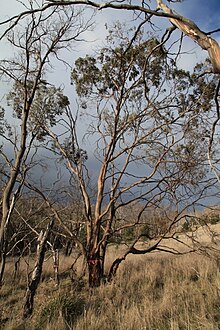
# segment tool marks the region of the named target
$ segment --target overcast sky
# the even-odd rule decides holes
[[[220,0],[185,0],[180,4],[175,4],[169,3],[169,7],[170,6],[179,13],[193,20],[199,27],[201,29],[206,32],[220,28]],[[127,12],[123,12],[110,10],[104,10],[101,12],[99,11],[96,21],[97,23],[97,27],[94,33],[90,35],[89,39],[98,42],[98,39],[102,39],[105,33],[105,23],[115,20],[125,20],[128,14]],[[1,0],[0,22],[22,11],[23,7],[20,1],[14,0]],[[4,45],[1,45],[1,57],[7,54],[7,50],[4,49]],[[167,19],[160,19],[160,23],[167,25]],[[220,32],[213,35],[220,42]],[[155,1],[151,0],[151,6],[155,7]],[[86,50],[85,45],[81,45],[82,49]],[[27,0],[23,0],[24,4],[28,2]],[[87,48],[91,50],[91,45]],[[135,0],[134,3],[138,2],[138,0]],[[2,27],[0,27],[0,31],[2,31]],[[191,45],[189,40],[189,44],[191,48]]]
[[[187,14],[189,18],[193,19],[205,26],[209,26],[216,23],[216,27],[218,27],[219,16],[220,8],[220,0],[184,0],[184,2],[180,4],[175,4],[169,3],[169,6],[175,9],[181,9],[182,13]],[[0,16],[1,20],[11,16],[12,15],[18,13],[23,8],[20,2],[16,0],[6,0],[8,1],[1,0],[1,7]],[[151,4],[154,5],[154,0],[151,0]],[[24,3],[27,3],[27,0],[23,0]],[[115,14],[115,19],[118,14]],[[137,0],[133,2],[138,2]],[[99,2],[103,2],[101,1],[99,0]]]
[[[184,0],[183,3],[177,4],[167,3],[180,14],[191,19],[198,25],[200,29],[206,32],[220,28],[220,0]],[[111,10],[103,10],[98,12],[97,17],[95,17],[96,27],[94,31],[86,34],[86,37],[91,43],[77,43],[77,46],[73,52],[67,54],[69,63],[72,65],[77,57],[93,52],[96,48],[97,44],[101,45],[104,41],[104,38],[107,32],[105,27],[106,23],[110,26],[110,22],[118,20],[123,21],[130,18],[132,14],[125,11]],[[202,50],[190,38],[186,37],[184,40],[184,51],[190,53],[181,57],[178,64],[184,69],[192,68],[197,63],[207,57],[207,52]],[[20,0],[1,0],[0,21],[1,22],[8,18],[21,12],[24,8],[22,5]],[[58,66],[56,68],[56,72],[50,82],[55,83],[56,77],[60,77],[57,81],[58,85],[63,84],[69,89],[71,88],[71,94],[72,92],[72,87],[70,87],[70,73],[62,74],[64,67]],[[1,42],[0,60],[6,57],[12,52],[6,46],[4,42]],[[170,26],[170,24],[166,18],[158,18],[156,21],[160,27],[166,26]],[[5,93],[6,88],[1,82],[0,89],[0,100]],[[220,32],[213,34],[213,37],[220,43]],[[148,2],[154,9],[156,6],[156,1],[152,0]],[[59,82],[61,76],[65,81]],[[138,0],[134,0],[134,3],[142,2]],[[28,0],[23,0],[23,3],[28,3]],[[4,29],[0,26],[0,32]],[[103,0],[96,0],[101,2]]]
[[[180,14],[194,21],[198,25],[200,29],[206,32],[220,28],[220,0],[186,0],[180,4],[173,4],[169,3],[170,6]],[[94,50],[97,43],[101,43],[106,33],[105,24],[116,20],[125,21],[128,17],[128,13],[124,11],[104,10],[99,12],[95,19],[97,23],[96,29],[86,37],[93,42],[92,43],[82,44],[77,44],[77,51],[73,52],[70,56],[72,63],[82,53],[88,53]],[[180,63],[182,67],[187,69],[191,67],[196,63],[207,56],[206,52],[201,50],[196,44],[187,37],[184,40],[184,50],[190,51],[190,54],[181,58]],[[0,21],[1,22],[10,17],[17,14],[22,11],[24,7],[22,7],[21,2],[14,0],[1,0]],[[57,77],[58,77],[57,81],[58,85],[64,83],[73,94],[72,88],[69,83],[70,81],[69,73],[64,74],[64,68],[58,67],[53,77],[54,83]],[[0,58],[2,59],[8,55],[8,50],[3,43],[1,45]],[[159,18],[158,21],[159,25],[169,26],[170,24],[166,18]],[[4,94],[7,89],[5,85],[0,82],[0,97]],[[213,35],[216,40],[220,41],[220,32]],[[151,0],[151,5],[155,7],[154,0]],[[59,81],[61,76],[64,81]],[[2,27],[0,27],[0,32],[2,31]],[[27,3],[27,0],[22,1]],[[137,2],[138,0],[133,1]]]
[[[212,29],[219,28],[220,20],[220,0],[184,0],[184,2],[180,4],[173,4],[169,3],[169,6],[179,11],[180,14],[187,15],[191,19],[195,21],[200,27],[204,31]],[[1,0],[0,21],[1,21],[9,17],[18,13],[22,10],[22,6],[20,2],[16,0],[6,0],[8,1]],[[108,21],[110,15],[112,19],[116,19],[121,16],[119,11],[111,11],[110,14],[108,10],[104,10],[102,14]],[[123,12],[123,17],[125,17],[127,13]],[[151,0],[151,4],[153,5],[155,1]],[[27,0],[25,0],[22,2],[27,3]]]
[[[220,28],[220,0],[185,0],[180,4],[176,4],[168,3],[174,10],[177,10],[181,14],[191,19],[204,31],[208,31]],[[100,38],[101,39],[105,31],[104,24],[113,20],[122,19],[126,19],[127,13],[125,12],[104,10],[98,13],[97,22],[97,29],[93,35],[96,39]],[[24,8],[21,4],[21,1],[13,0],[1,0],[0,22],[20,12]],[[220,38],[220,33],[216,33],[214,36],[219,42]],[[151,6],[155,7],[154,0],[151,0]],[[3,47],[1,47],[1,53],[5,53]],[[27,0],[23,0],[24,4],[28,2]],[[164,19],[164,24],[166,24],[166,19]],[[137,0],[133,2],[135,3],[139,1]]]
[[[220,0],[184,0],[183,3],[177,4],[167,3],[180,14],[191,19],[198,25],[200,29],[206,32],[220,28]],[[77,43],[77,46],[72,53],[67,54],[69,63],[73,64],[77,57],[93,52],[96,48],[97,44],[101,45],[104,41],[104,38],[107,32],[105,27],[106,23],[110,26],[110,22],[118,20],[123,21],[130,18],[131,20],[131,14],[130,12],[114,10],[103,10],[98,12],[97,17],[95,17],[96,27],[94,31],[86,34],[86,38],[91,41],[88,43]],[[189,54],[180,57],[179,64],[182,68],[187,69],[191,68],[198,62],[207,57],[207,52],[202,50],[190,38],[186,37],[184,39],[184,51]],[[22,5],[20,0],[1,0],[0,21],[1,22],[8,18],[21,12],[24,8]],[[56,72],[50,78],[50,82],[54,83],[58,85],[64,84],[68,90],[73,94],[73,89],[70,85],[70,72],[64,72],[65,68],[60,65],[56,67]],[[11,51],[1,41],[0,52],[0,59],[3,59],[9,55]],[[160,18],[156,20],[159,27],[170,26],[170,24],[166,18]],[[0,81],[0,100],[7,91],[7,87]],[[220,32],[213,34],[213,37],[220,42]],[[154,9],[156,6],[156,1],[152,0],[148,2]],[[138,0],[134,0],[134,3],[142,2]],[[23,0],[23,3],[28,3],[28,0]],[[0,26],[0,32],[4,29]],[[61,76],[63,81],[59,81]],[[96,0],[101,2],[103,0]]]

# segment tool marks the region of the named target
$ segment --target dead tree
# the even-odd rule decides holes
[[[54,280],[56,284],[57,287],[59,284],[59,249],[54,249],[52,250],[53,256],[54,272]]]
[[[30,317],[33,311],[34,297],[40,281],[42,272],[42,268],[44,260],[46,248],[47,241],[54,223],[54,220],[51,220],[51,221],[48,225],[46,230],[43,234],[42,230],[38,238],[37,254],[37,258],[32,275],[27,288],[24,306],[23,309],[23,318],[26,318]]]

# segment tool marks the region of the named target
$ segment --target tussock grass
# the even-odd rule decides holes
[[[134,330],[138,329],[153,330],[215,330],[220,329],[220,275],[218,266],[216,262],[206,257],[193,254],[179,257],[173,257],[163,254],[157,255],[153,254],[136,258],[131,256],[122,266],[113,282],[94,289],[89,289],[85,281],[69,276],[68,269],[72,262],[71,258],[61,259],[63,276],[59,287],[55,288],[52,278],[52,266],[46,266],[45,277],[38,290],[35,302],[35,310],[31,319],[24,322],[20,318],[24,294],[25,278],[21,276],[13,283],[9,275],[1,291],[0,303],[3,311],[1,318],[2,329],[62,330],[66,329],[83,330]]]

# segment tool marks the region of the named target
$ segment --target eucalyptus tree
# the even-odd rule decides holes
[[[79,246],[87,261],[90,286],[99,286],[105,274],[106,248],[117,233],[122,233],[131,228],[138,228],[136,235],[125,251],[113,262],[108,275],[109,280],[115,274],[120,263],[130,254],[143,254],[155,250],[166,250],[163,246],[167,239],[173,237],[178,224],[198,201],[206,197],[212,181],[207,175],[206,156],[212,113],[212,101],[217,81],[200,76],[200,66],[196,67],[193,74],[179,69],[165,46],[166,34],[161,40],[142,29],[142,23],[136,28],[125,29],[124,24],[116,23],[109,31],[105,45],[93,54],[78,58],[72,70],[71,79],[79,98],[79,107],[75,118],[70,108],[66,108],[60,120],[67,134],[64,141],[51,129],[44,125],[44,129],[52,139],[54,148],[61,156],[78,182],[84,205],[85,216],[84,225],[86,236],[86,242],[77,237]],[[158,234],[149,235],[147,213],[150,208],[159,209],[164,207],[163,230]],[[91,173],[87,159],[94,158],[97,173],[92,197],[88,181]],[[86,124],[84,140],[85,144],[81,144],[82,126],[79,135],[78,124],[81,119]],[[137,210],[121,221],[120,216],[129,206]],[[139,249],[138,244],[144,237],[148,238],[148,243],[145,249]]]
[[[2,38],[28,16],[60,8],[90,7],[98,11],[106,9],[125,10],[134,14],[136,27],[133,31],[119,25],[112,29],[108,37],[106,46],[99,50],[96,55],[88,55],[77,60],[72,72],[72,80],[80,100],[80,108],[75,119],[72,113],[68,100],[60,122],[70,132],[70,136],[63,142],[47,124],[41,124],[43,132],[51,137],[54,145],[66,161],[71,172],[78,180],[84,204],[85,218],[86,243],[75,237],[87,260],[90,286],[98,286],[104,273],[106,249],[111,238],[117,233],[132,227],[145,225],[146,210],[152,206],[160,208],[162,204],[173,211],[171,217],[167,212],[166,219],[167,225],[161,235],[143,251],[138,250],[136,243],[147,233],[142,231],[123,254],[113,262],[109,276],[115,273],[120,262],[130,253],[145,253],[155,249],[161,249],[160,244],[173,234],[172,230],[185,214],[188,209],[206,196],[212,183],[204,167],[207,158],[206,151],[212,157],[211,148],[214,133],[210,137],[210,128],[214,132],[218,121],[213,121],[212,108],[215,102],[218,111],[218,100],[219,86],[217,82],[218,76],[204,75],[208,72],[219,73],[219,47],[216,41],[209,36],[213,32],[204,33],[191,21],[174,12],[161,1],[138,1],[134,4],[130,1],[109,1],[105,3],[84,0],[70,1],[47,0],[42,2],[42,6],[34,6],[2,23],[3,26],[11,23],[2,34]],[[209,60],[205,65],[196,68],[193,73],[186,72],[178,68],[177,61],[182,49],[181,37],[179,51],[176,55],[167,43],[176,27],[193,39],[203,48],[208,50]],[[91,151],[81,145],[77,129],[77,118],[86,118],[88,125],[86,132],[93,149],[98,171],[95,202],[88,187],[88,178],[87,157],[91,157]],[[123,222],[117,221],[121,209],[139,202],[142,208],[133,218]],[[172,24],[160,37],[145,31],[153,30],[155,17],[169,19]]]
[[[21,192],[28,170],[34,166],[34,161],[35,151],[34,145],[35,141],[43,141],[45,137],[43,132],[40,127],[40,123],[46,123],[51,128],[56,122],[56,116],[61,114],[68,104],[68,99],[65,97],[61,88],[53,86],[47,82],[48,76],[54,69],[53,65],[58,61],[62,61],[62,51],[70,49],[79,36],[91,26],[92,22],[88,19],[86,20],[82,19],[82,12],[74,9],[67,9],[56,7],[47,12],[33,13],[25,19],[22,23],[11,28],[6,32],[5,36],[12,53],[11,57],[0,60],[0,70],[2,82],[7,82],[11,88],[7,98],[8,103],[5,112],[9,124],[5,125],[1,133],[2,140],[1,155],[5,164],[4,169],[4,184],[1,197],[2,213],[0,229],[0,282],[2,282],[4,271],[8,243],[10,236],[10,219],[16,202]],[[11,145],[13,156],[7,155]],[[11,112],[13,116],[13,123],[9,118]],[[34,2],[29,1],[31,9]],[[1,118],[4,125],[5,119]]]
[[[81,6],[94,8],[98,11],[108,9],[113,9],[117,11],[123,10],[135,13],[136,17],[144,15],[143,16],[149,23],[152,17],[161,17],[168,18],[174,27],[177,28],[196,42],[203,49],[208,50],[208,55],[211,61],[212,65],[211,71],[215,73],[220,73],[220,49],[217,41],[210,36],[212,33],[220,31],[218,29],[207,32],[202,31],[193,21],[172,10],[163,0],[147,1],[138,0],[135,3],[129,0],[119,0],[102,2],[98,1],[82,0],[48,0],[46,1],[42,1],[41,8],[32,8],[23,12],[18,15],[10,18],[1,24],[12,22],[12,25],[16,25],[22,18],[34,11],[44,11],[57,6],[64,7],[62,6],[72,7],[81,5]],[[168,0],[169,3],[173,3],[184,2],[184,0]]]

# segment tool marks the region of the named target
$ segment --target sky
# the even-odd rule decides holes
[[[179,4],[167,3],[171,8],[186,17],[194,21],[198,25],[200,29],[206,32],[214,30],[220,28],[220,0],[185,0]],[[86,52],[88,48],[89,50],[93,49],[98,42],[103,39],[106,33],[105,24],[110,22],[114,20],[124,20],[128,18],[128,13],[123,11],[121,12],[117,10],[102,10],[104,11],[99,11],[96,20],[97,26],[93,33],[88,34],[88,39],[94,42],[89,47],[85,44],[80,47],[79,52]],[[22,11],[23,6],[21,5],[21,1],[13,0],[9,0],[5,1],[1,0],[0,22]],[[0,48],[1,50],[0,57],[8,55],[8,51],[4,44]],[[185,38],[189,40],[186,43],[186,48],[188,44],[189,49],[196,45],[188,39],[190,38]],[[213,34],[213,37],[220,43],[220,32]],[[159,19],[159,23],[166,26],[168,24],[167,19],[163,19]],[[155,0],[151,0],[150,4],[154,9],[156,5]],[[197,62],[199,58],[201,52],[198,52],[199,56],[195,58],[195,62]],[[193,59],[187,58],[186,60],[187,62],[191,60],[194,63]],[[27,0],[23,0],[24,3],[27,3]],[[136,0],[133,3],[140,2]],[[2,31],[2,27],[0,27],[0,32]],[[189,66],[189,63],[186,63],[186,66]]]
[[[206,32],[220,28],[220,0],[185,0],[179,4],[167,3],[172,9],[192,20],[198,25],[200,29]],[[105,24],[110,22],[114,20],[122,20],[127,19],[128,15],[127,12],[121,12],[117,10],[103,10],[98,13],[96,21],[97,25],[95,31],[88,36],[89,40],[93,40],[93,46],[100,40],[102,40],[106,33]],[[22,7],[21,1],[13,0],[9,0],[5,1],[1,0],[0,22],[22,11],[23,5]],[[7,56],[7,50],[4,44],[0,48],[1,50],[0,57]],[[220,32],[213,34],[213,37],[220,43]],[[85,45],[81,45],[82,49],[79,51],[86,51],[87,48],[91,50],[91,45],[88,47]],[[160,25],[167,25],[167,19],[160,19]],[[150,4],[154,9],[156,5],[155,0],[151,0]],[[189,44],[191,48],[192,43],[188,40]],[[27,3],[27,0],[23,0],[24,3]],[[133,3],[140,2],[136,0]],[[0,27],[0,32],[2,31],[2,27]]]
[[[184,0],[181,4],[167,3],[172,9],[177,11],[180,14],[194,21],[200,29],[206,32],[220,28],[220,0]],[[112,21],[118,20],[123,21],[130,18],[128,12],[115,10],[103,10],[98,12],[96,19],[96,27],[94,31],[86,34],[86,39],[90,41],[90,43],[78,43],[75,51],[67,55],[71,65],[74,63],[75,59],[79,57],[95,51],[97,45],[103,44],[106,34],[106,22],[109,27]],[[207,52],[198,47],[190,38],[186,37],[184,40],[184,51],[190,53],[181,57],[178,64],[184,69],[192,68],[197,63],[207,57]],[[1,0],[0,22],[8,18],[21,12],[24,8],[22,5],[20,0],[9,0],[5,1]],[[70,88],[70,80],[69,73],[62,75],[63,70],[66,70],[62,65],[56,68],[56,73],[51,77],[52,83],[56,82],[56,77],[64,76],[65,80],[63,83],[67,88]],[[6,47],[5,43],[1,41],[0,48],[0,60],[6,57],[10,54],[11,50]],[[171,26],[166,18],[160,18],[156,20],[159,27]],[[7,86],[0,84],[0,101],[7,90]],[[220,32],[211,35],[220,43]],[[156,0],[149,0],[151,7],[156,8]],[[28,2],[28,0],[23,0],[24,4]],[[134,3],[138,3],[140,0],[135,0]],[[0,26],[0,32],[4,29]],[[105,0],[96,0],[101,2]]]
[[[177,6],[174,7],[178,7],[182,9],[182,13],[187,15],[190,19],[194,20],[197,25],[203,30],[207,32],[211,29],[212,30],[219,28],[220,20],[220,1],[218,0],[185,0],[185,2]]]
[[[189,18],[195,21],[196,25],[197,23],[201,29],[205,31],[212,29],[219,28],[220,20],[220,0],[184,0],[184,3],[176,4],[168,3],[170,7],[179,12],[180,14],[185,15]],[[22,6],[20,2],[16,0],[9,0],[5,1],[1,0],[0,22],[5,19],[20,12]],[[124,18],[127,14],[120,15],[119,11],[112,11],[104,10],[102,13],[103,19],[109,21],[109,19],[117,19],[123,16]],[[152,5],[155,7],[154,0],[151,0]],[[24,0],[24,4],[25,2],[28,0]]]
[[[200,29],[206,32],[220,28],[220,0],[185,0],[183,3],[177,4],[168,3],[171,8],[180,14],[194,21]],[[71,56],[72,63],[81,54],[85,54],[95,50],[96,45],[102,42],[106,34],[106,30],[105,25],[115,20],[119,20],[122,21],[128,19],[128,14],[123,11],[108,10],[98,11],[96,19],[97,25],[95,30],[87,35],[88,40],[92,41],[92,43],[87,43],[77,46],[80,49]],[[184,40],[184,46],[186,50],[190,52],[190,54],[181,58],[179,62],[184,69],[187,69],[191,67],[199,61],[207,56],[207,52],[203,51],[192,41],[187,36]],[[22,11],[23,8],[20,1],[10,0],[5,1],[1,0],[0,22]],[[55,83],[57,77],[64,76],[64,84],[70,88],[70,81],[69,74],[63,74],[64,67],[59,66],[52,78]],[[9,51],[3,42],[0,47],[0,58],[3,58],[9,55]],[[170,26],[166,18],[161,18],[157,20],[159,26]],[[0,99],[6,92],[8,86],[2,85],[0,81]],[[220,43],[220,32],[213,34],[213,37]],[[151,0],[151,4],[155,9],[155,1]],[[2,31],[2,27],[0,27],[0,32]],[[25,2],[28,0],[22,0]],[[59,80],[57,84],[60,84]]]

